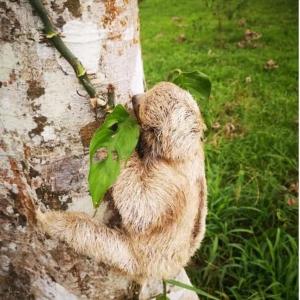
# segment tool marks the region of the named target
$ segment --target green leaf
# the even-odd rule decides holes
[[[96,131],[90,143],[90,166],[88,179],[89,185],[89,190],[91,194],[93,203],[96,208],[99,205],[106,192],[115,182],[120,172],[120,163],[127,160],[135,149],[139,136],[139,127],[135,119],[131,117],[122,105],[117,105],[112,112],[112,113],[107,116],[103,124]],[[105,149],[108,156],[101,161],[94,161],[94,157],[99,149]]]
[[[179,69],[177,69],[171,72],[170,72],[168,76],[168,80],[189,91],[194,94],[198,97],[205,100],[209,98],[211,91],[211,82],[208,76],[200,71],[184,72]]]
[[[111,130],[106,128],[102,128],[101,126],[100,130],[98,129],[95,133],[90,143],[90,163],[91,163],[94,156],[98,149],[102,147],[106,147],[110,138],[113,134],[114,132]]]
[[[128,118],[123,122],[122,126],[119,126],[116,137],[115,138],[115,146],[116,150],[119,155],[120,159],[126,159],[131,155],[132,151],[135,147],[136,146],[139,135],[139,128],[136,124],[135,120]]]
[[[128,113],[123,106],[119,104],[114,109],[106,118],[104,123],[103,124],[99,129],[99,130],[104,127],[107,128],[109,128],[115,124],[119,122],[121,123],[121,122],[125,121],[129,118],[129,114]]]
[[[116,180],[120,172],[120,164],[118,160],[111,159],[113,154],[109,153],[107,158],[99,163],[91,164],[90,168],[89,177],[89,188],[91,192],[92,196],[92,200],[95,207],[99,205],[101,199],[102,199],[106,192],[110,187]]]
[[[174,280],[165,280],[166,283],[170,284],[186,289],[193,291],[200,295],[207,297],[209,299],[218,300],[220,299],[213,296],[198,288],[192,287],[194,286],[187,285],[181,282]]]

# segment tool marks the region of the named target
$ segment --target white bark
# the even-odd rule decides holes
[[[87,187],[88,145],[91,135],[99,124],[88,100],[78,94],[87,94],[80,85],[71,67],[64,61],[53,47],[47,44],[39,30],[43,27],[38,17],[33,15],[31,7],[28,2],[22,1],[0,1],[0,21],[2,26],[0,36],[0,211],[1,226],[0,231],[0,299],[7,299],[83,299],[123,299],[130,298],[130,287],[126,279],[111,272],[107,267],[93,262],[89,259],[78,255],[65,245],[44,237],[35,230],[33,206],[46,206],[51,209],[63,209],[78,210],[93,214],[93,210]],[[115,103],[128,103],[133,95],[143,92],[143,71],[139,38],[138,6],[136,0],[87,0],[79,2],[79,0],[54,1],[46,0],[45,4],[54,22],[60,29],[65,42],[80,59],[86,67],[98,89],[106,93],[108,85],[112,85],[115,91]],[[178,297],[173,299],[191,299]]]

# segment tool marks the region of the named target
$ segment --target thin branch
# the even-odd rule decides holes
[[[97,98],[102,101],[105,104],[99,104],[100,101],[95,101],[98,105],[103,107],[107,106],[107,101],[101,98],[97,93],[95,88],[88,78],[86,71],[84,67],[80,61],[67,47],[59,35],[55,27],[51,21],[48,15],[47,11],[44,6],[40,0],[28,0],[41,19],[44,25],[44,32],[47,38],[51,41],[54,46],[60,53],[69,63],[75,71],[77,77],[91,98]]]
[[[167,298],[167,284],[165,280],[162,281],[163,285],[163,294],[166,300]]]

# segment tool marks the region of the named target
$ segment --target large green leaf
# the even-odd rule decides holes
[[[100,130],[98,129],[93,136],[92,140],[91,140],[89,149],[90,157],[90,162],[91,164],[94,157],[94,156],[98,149],[102,147],[106,147],[109,142],[110,137],[112,136],[114,132],[110,129],[104,128],[105,127],[100,127]]]
[[[188,90],[196,96],[202,99],[208,99],[210,95],[211,91],[211,82],[208,76],[205,74],[199,71],[184,72],[179,69],[177,69],[171,72],[170,72],[168,76],[168,80],[171,81],[184,89]]]
[[[95,133],[90,143],[90,166],[88,179],[89,183],[89,188],[94,206],[97,207],[108,189],[114,184],[120,172],[120,162],[128,159],[136,147],[139,135],[139,127],[137,123],[128,113],[122,105],[117,105],[112,112],[112,113],[107,116],[104,122],[101,126]],[[95,155],[99,149],[103,150],[104,149],[107,153],[106,157],[100,161],[95,161]]]
[[[100,201],[103,197],[105,193],[116,180],[119,174],[120,170],[120,164],[118,160],[114,160],[111,153],[109,153],[106,159],[103,160],[103,161],[91,164],[90,168],[89,177],[89,186],[92,196],[94,206],[99,205]]]
[[[139,128],[136,124],[135,120],[131,119],[132,118],[128,118],[121,124],[123,125],[118,127],[117,133],[115,136],[115,147],[120,159],[127,159],[131,154],[137,143],[137,142],[139,135]],[[130,132],[130,137],[129,135]]]

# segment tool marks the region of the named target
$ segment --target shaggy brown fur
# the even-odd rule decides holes
[[[204,235],[206,214],[206,185],[204,169],[204,159],[203,146],[201,141],[204,125],[197,105],[189,93],[170,83],[162,82],[144,94],[133,99],[133,106],[141,127],[141,135],[138,148],[123,168],[117,181],[106,195],[106,199],[102,205],[109,213],[105,222],[98,222],[84,213],[64,212],[49,212],[37,214],[38,220],[45,232],[68,243],[78,252],[92,257],[97,261],[106,263],[126,274],[132,279],[141,283],[147,279],[165,279],[174,277],[188,261],[198,247]]]

